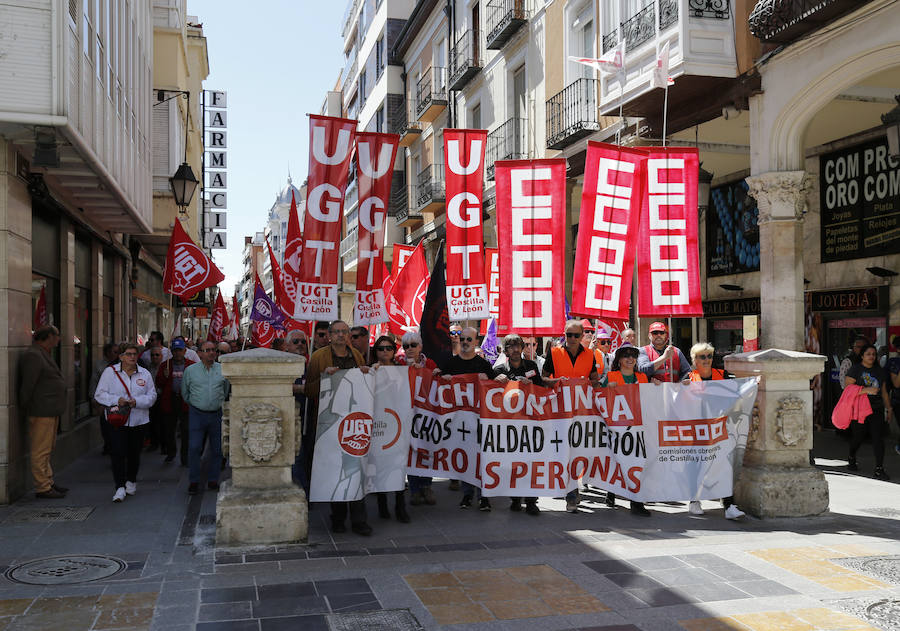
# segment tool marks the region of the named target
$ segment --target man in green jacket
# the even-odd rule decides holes
[[[50,460],[55,443],[59,418],[66,411],[66,383],[59,367],[51,355],[51,350],[59,344],[61,337],[58,329],[53,326],[43,326],[33,333],[33,345],[21,357],[20,372],[19,404],[27,415],[30,435],[31,465],[36,498],[59,499],[65,497],[67,489],[55,484]]]

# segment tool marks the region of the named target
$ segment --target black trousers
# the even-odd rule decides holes
[[[342,524],[346,521],[347,515],[349,510],[351,524],[363,523],[367,521],[367,517],[365,503],[365,499],[361,500],[348,502],[330,502],[332,523],[338,523]]]
[[[140,456],[142,449],[145,430],[145,426],[130,427],[126,426],[120,427],[114,427],[103,421],[109,428],[111,460],[113,475],[116,488],[124,487],[126,481],[135,482],[140,464]]]
[[[876,467],[883,467],[884,459],[884,437],[887,429],[887,425],[884,421],[884,408],[878,408],[861,423],[855,420],[851,422],[851,440],[849,453],[851,458],[855,458],[857,451],[864,441],[866,434],[870,435]]]

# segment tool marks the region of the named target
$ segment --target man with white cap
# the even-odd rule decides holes
[[[638,370],[651,378],[655,378],[662,382],[681,382],[691,370],[691,365],[680,349],[669,344],[669,336],[668,329],[664,323],[656,321],[649,326],[649,344],[641,348],[638,360]]]

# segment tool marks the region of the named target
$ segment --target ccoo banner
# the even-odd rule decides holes
[[[443,134],[444,144],[446,188],[446,254],[448,315],[451,320],[468,320],[488,317],[488,291],[485,283],[482,214],[482,205],[486,130],[446,129]]]
[[[595,389],[585,380],[572,380],[551,390],[519,382],[500,383],[466,375],[443,379],[422,368],[386,367],[365,375],[358,370],[340,371],[323,384],[310,500],[356,500],[371,492],[402,489],[402,474],[449,477],[479,486],[485,496],[557,497],[577,487],[580,480],[634,501],[682,501],[728,497],[745,451],[758,381],[752,378],[679,384],[631,385]]]
[[[333,320],[338,318],[339,251],[344,198],[358,121],[310,114],[310,144],[307,205],[304,219],[303,246],[294,315],[298,320]]]
[[[358,326],[388,322],[389,316],[383,286],[383,254],[385,221],[390,197],[392,175],[399,139],[398,135],[366,132],[357,136],[357,167],[359,194],[358,215],[358,244],[356,288],[353,312],[353,323]]]
[[[545,159],[529,161],[499,161],[495,163],[496,196],[500,259],[500,286],[504,288],[500,295],[500,325],[502,329],[528,336],[557,335],[564,329],[566,308],[565,301],[565,183],[566,159]]]
[[[586,154],[585,176],[575,262],[573,273],[572,313],[583,315],[622,320],[628,320],[644,176],[645,152],[603,143],[589,142]]]
[[[698,151],[694,148],[666,148],[655,147],[647,149],[646,172],[638,243],[639,313],[640,317],[687,317],[703,315],[700,287],[698,248]]]

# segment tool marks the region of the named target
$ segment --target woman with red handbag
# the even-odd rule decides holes
[[[149,411],[155,402],[157,395],[153,380],[149,372],[137,364],[140,350],[134,343],[123,343],[120,348],[120,363],[107,368],[101,376],[93,398],[104,407],[104,416],[101,422],[107,423],[111,440],[111,462],[116,489],[112,502],[122,502],[126,496],[136,494],[136,479],[139,467],[145,427],[149,422]]]

